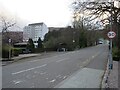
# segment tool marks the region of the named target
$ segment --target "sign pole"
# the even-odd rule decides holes
[[[110,64],[109,62],[109,69],[113,69],[113,64],[112,51],[112,38],[110,38],[110,49],[109,60]],[[112,15],[113,17],[112,12],[112,8],[113,4],[112,0],[111,1],[111,30],[109,31],[112,31],[112,23],[113,25],[112,20]]]
[[[112,54],[112,39],[110,39],[110,45],[109,58],[109,63],[110,61],[109,65],[109,69],[113,69],[113,65]]]
[[[11,46],[10,48],[11,44],[11,39],[9,39],[9,61],[11,58]]]

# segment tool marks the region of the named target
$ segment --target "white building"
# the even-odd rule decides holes
[[[34,42],[35,46],[37,46],[37,42],[39,37],[42,39],[40,40],[43,40],[46,33],[48,33],[48,27],[43,23],[31,23],[33,24],[29,24],[29,25],[24,27],[23,32],[23,41],[25,42],[29,40],[30,37]]]

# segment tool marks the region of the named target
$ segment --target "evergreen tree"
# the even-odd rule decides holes
[[[42,49],[43,47],[42,41],[40,37],[39,36],[38,43],[38,48]]]
[[[31,38],[29,38],[27,46],[27,50],[28,49],[32,52],[34,52],[34,48],[35,48],[33,41]]]

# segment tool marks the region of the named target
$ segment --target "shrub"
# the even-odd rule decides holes
[[[13,53],[13,56],[19,56],[19,54],[21,51],[22,50],[18,48],[14,48],[12,49]]]
[[[120,59],[120,49],[119,51],[117,47],[114,47],[112,51],[113,59],[114,60],[119,61]]]
[[[12,47],[8,45],[4,45],[2,48],[2,58],[8,58],[9,56],[9,48],[11,52],[11,58],[12,56]]]

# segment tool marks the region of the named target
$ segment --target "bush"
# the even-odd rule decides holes
[[[8,45],[4,45],[2,48],[2,58],[9,58],[9,49],[11,52],[11,57],[16,56],[18,56],[21,51],[21,49],[17,48],[13,48],[13,47]]]
[[[13,53],[13,56],[19,56],[19,54],[21,51],[22,50],[18,48],[14,48],[12,49]]]
[[[8,45],[4,45],[2,48],[2,58],[9,58],[9,48],[11,51],[11,58],[12,56],[12,47],[11,47]]]
[[[44,52],[44,48],[40,49],[42,48],[35,48],[35,52],[37,53]]]
[[[117,47],[114,47],[112,51],[113,59],[113,60],[118,61],[120,60],[120,49],[119,51]]]

